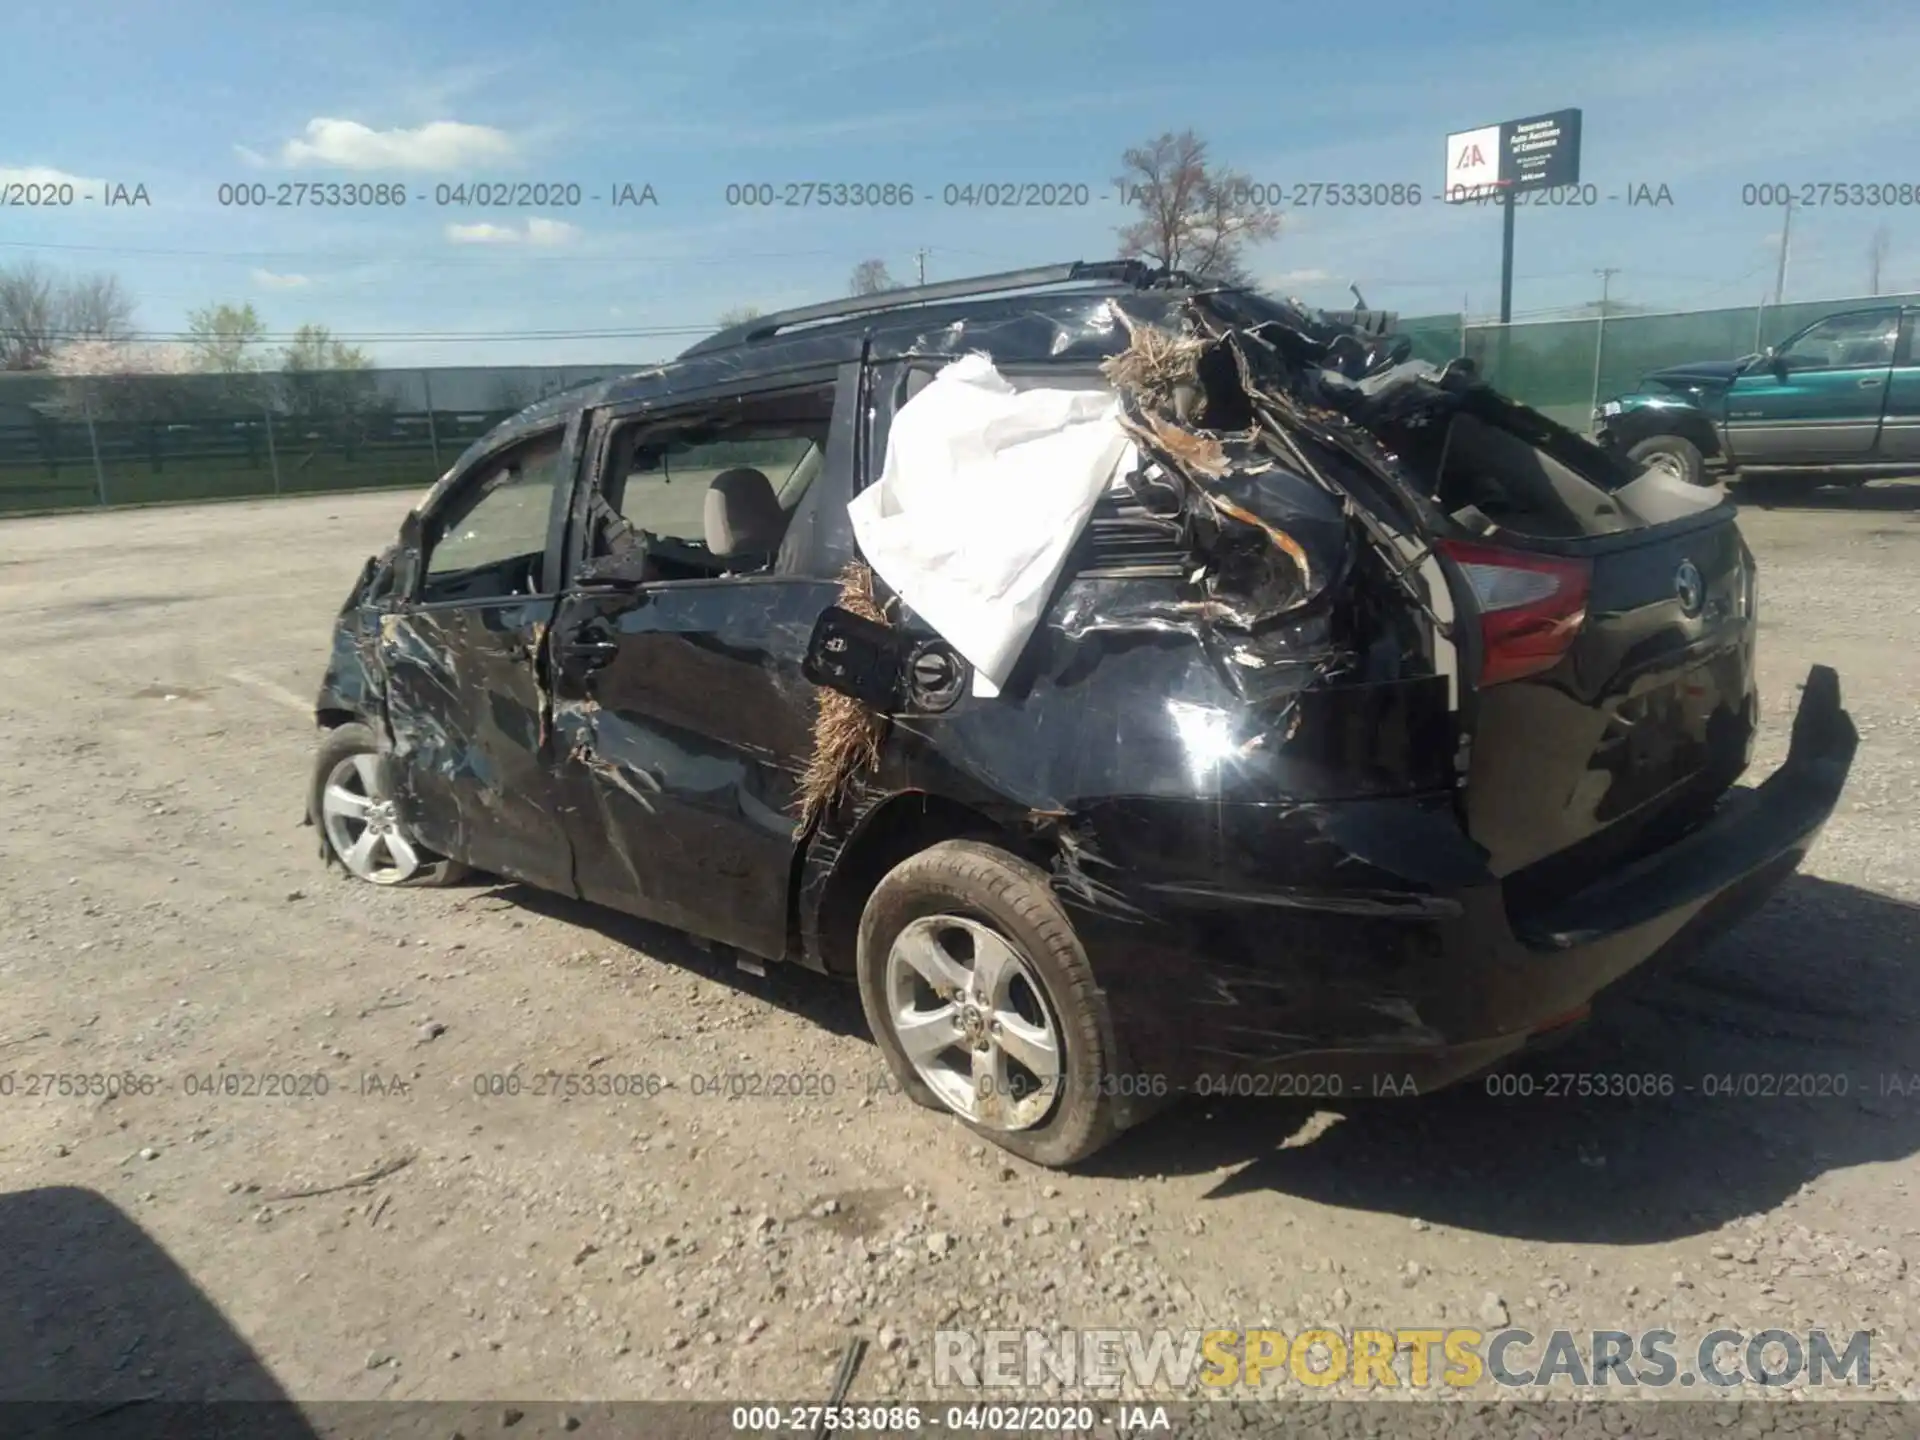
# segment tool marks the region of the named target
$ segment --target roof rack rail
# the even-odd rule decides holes
[[[1188,278],[1178,272],[1165,272],[1136,259],[1091,262],[1075,261],[856,296],[770,313],[722,330],[682,352],[682,358],[773,337],[782,330],[812,322],[843,318],[944,301],[1090,281],[1117,282],[1144,289],[1157,283],[1180,283]]]

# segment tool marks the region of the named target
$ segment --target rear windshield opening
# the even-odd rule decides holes
[[[1571,538],[1637,528],[1609,492],[1539,446],[1468,413],[1457,413],[1450,420],[1433,493],[1437,503],[1452,516],[1475,510],[1503,529],[1548,538]]]

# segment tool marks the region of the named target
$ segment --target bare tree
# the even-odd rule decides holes
[[[717,324],[722,328],[729,328],[759,318],[763,313],[758,307],[751,305],[742,305],[727,309],[718,316]]]
[[[1881,226],[1874,232],[1869,248],[1870,294],[1877,296],[1881,293],[1882,274],[1889,247],[1890,237],[1887,227]]]
[[[134,304],[117,277],[101,274],[62,279],[30,262],[0,270],[0,370],[43,370],[51,368],[55,353],[66,343],[77,340],[124,341],[131,339]]]
[[[1244,247],[1274,239],[1281,230],[1281,215],[1261,203],[1259,194],[1244,174],[1208,163],[1207,144],[1189,129],[1176,134],[1168,131],[1146,145],[1125,151],[1122,174],[1116,180],[1123,199],[1140,213],[1138,219],[1119,228],[1121,256],[1143,258],[1158,267],[1183,271],[1199,279],[1239,285],[1249,282],[1244,266]]]
[[[854,269],[850,280],[849,293],[855,296],[865,296],[899,288],[898,284],[891,276],[884,261],[878,258],[870,258],[862,261]]]
[[[60,291],[56,280],[31,261],[0,270],[0,371],[45,370],[60,340]]]
[[[96,274],[76,278],[62,288],[59,309],[64,338],[72,340],[124,342],[132,338],[134,303],[116,276]]]

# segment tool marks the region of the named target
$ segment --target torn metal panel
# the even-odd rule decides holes
[[[1245,1060],[1263,1064],[1302,1049],[1328,1045],[1423,1047],[1436,1043],[1452,977],[1436,964],[1447,927],[1461,923],[1465,910],[1459,893],[1369,862],[1337,837],[1366,836],[1376,829],[1448,823],[1449,799],[1444,794],[1357,804],[1351,822],[1334,818],[1345,805],[1229,804],[1204,808],[1172,799],[1116,798],[1049,822],[1071,836],[1056,865],[1056,884],[1090,953],[1098,955],[1102,985],[1116,1020],[1144,1062],[1181,1081],[1203,1072],[1223,1073]]]
[[[580,894],[698,932],[764,958],[783,959],[788,944],[788,882],[793,866],[799,777],[811,748],[816,691],[799,669],[816,618],[840,593],[833,581],[761,574],[732,584],[579,591],[563,598],[552,626],[555,780],[558,807],[573,841]]]
[[[1096,501],[1131,455],[1115,396],[1097,391],[1045,387],[1018,389],[999,374],[987,356],[975,353],[950,364],[894,415],[880,475],[848,507],[864,558],[895,593],[972,664],[975,695],[996,694],[1046,605],[1050,591]]]
[[[471,606],[428,607],[388,612],[380,617],[378,652],[386,683],[386,714],[397,797],[411,832],[437,853],[461,856],[476,867],[571,894],[573,888],[568,840],[555,813],[547,744],[547,697],[541,681],[541,641],[554,606],[550,599]]]

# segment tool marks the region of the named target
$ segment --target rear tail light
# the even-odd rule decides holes
[[[1591,576],[1591,562],[1530,553],[1470,542],[1441,540],[1437,547],[1461,568],[1474,593],[1480,613],[1483,650],[1480,684],[1491,685],[1539,673],[1558,663],[1575,640],[1585,619]]]

